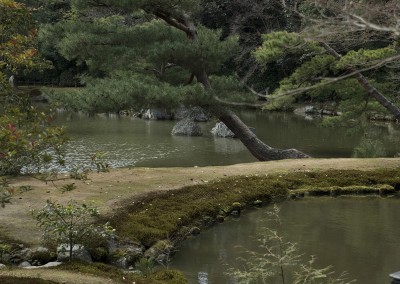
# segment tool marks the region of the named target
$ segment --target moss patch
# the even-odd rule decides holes
[[[268,180],[256,177],[240,177],[236,178],[228,178],[208,184],[187,187],[177,190],[159,193],[148,196],[131,201],[131,204],[123,211],[118,213],[112,220],[112,225],[116,228],[119,235],[124,237],[128,237],[141,243],[148,247],[154,244],[158,240],[176,236],[180,234],[186,234],[185,230],[190,230],[192,226],[202,227],[211,224],[221,212],[229,211],[232,206],[236,202],[240,202],[240,204],[250,204],[257,200],[262,200],[266,203],[286,198],[287,194],[287,188],[275,182],[273,187],[271,187]]]
[[[356,185],[339,187],[341,186],[334,186],[318,188],[311,188],[307,189],[307,188],[295,190],[290,191],[291,197],[304,196],[304,195],[315,196],[320,196],[329,195],[333,196],[350,195],[367,195],[372,194],[384,196],[390,194],[394,194],[396,191],[394,187],[390,185],[384,184],[385,185],[364,186]]]
[[[111,221],[120,236],[129,238],[139,242],[148,247],[162,239],[185,237],[192,226],[203,227],[214,222],[217,218],[221,219],[221,215],[228,216],[235,206],[240,203],[240,208],[254,207],[255,202],[265,204],[285,199],[291,194],[300,194],[308,192],[315,195],[368,194],[389,194],[400,190],[400,169],[384,169],[371,171],[343,170],[315,171],[311,172],[305,171],[294,172],[286,174],[279,174],[232,177],[219,180],[211,183],[186,187],[176,190],[149,195],[131,200],[124,210],[114,215]]]

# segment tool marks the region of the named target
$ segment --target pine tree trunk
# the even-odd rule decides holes
[[[277,160],[286,159],[309,158],[309,156],[295,149],[290,149],[284,150],[272,148],[261,141],[241,120],[236,114],[229,110],[223,110],[218,112],[220,113],[219,118],[241,141],[255,158],[261,161]],[[195,25],[187,14],[182,14],[179,18],[174,17],[168,12],[156,9],[153,13],[156,16],[164,20],[168,24],[185,32],[189,40],[194,41],[198,40],[198,36]],[[205,90],[211,91],[211,86],[207,72],[203,60],[199,57],[197,70],[191,70],[195,76],[198,83],[202,84]]]
[[[236,114],[231,111],[225,111],[219,118],[241,141],[246,147],[254,157],[261,161],[275,160],[288,159],[309,158],[309,156],[300,151],[293,149],[285,149],[285,150],[273,148],[267,145],[260,140],[240,119]]]

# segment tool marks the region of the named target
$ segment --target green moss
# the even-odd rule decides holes
[[[261,201],[262,205],[281,200],[286,199],[289,193],[300,194],[307,192],[316,195],[345,194],[362,194],[377,193],[386,194],[400,190],[400,169],[383,169],[371,171],[343,170],[317,171],[312,172],[302,171],[285,174],[269,174],[245,177],[230,177],[206,184],[187,187],[177,190],[149,195],[140,199],[129,200],[130,204],[133,200],[135,204],[128,206],[111,220],[112,226],[117,229],[117,234],[139,242],[148,247],[154,245],[158,240],[172,238],[176,239],[185,235],[182,229],[196,226],[200,228],[209,225],[220,216],[227,216],[233,208],[233,204],[239,203],[241,209],[254,206],[254,200]]]
[[[187,284],[188,282],[182,273],[178,271],[174,270],[164,270],[154,273],[150,278],[151,280],[156,281],[161,281],[158,283],[164,283],[169,284],[167,283],[174,284]]]
[[[73,261],[74,262],[64,263],[57,267],[50,269],[71,271],[94,275],[107,278],[114,279],[118,279],[123,278],[120,276],[125,276],[125,273],[121,270],[113,266],[108,265],[101,263],[94,263],[90,264],[81,262]]]
[[[169,240],[162,240],[158,241],[153,247],[155,247],[153,248],[160,252],[170,249],[174,246],[173,245]]]
[[[393,193],[396,191],[393,186],[384,184],[385,185],[363,186],[359,185],[345,186],[342,187],[338,186],[334,186],[319,188],[306,188],[293,190],[289,193],[296,195],[322,196],[325,195],[337,196],[342,195],[365,195],[374,194],[385,195]]]
[[[235,203],[231,203],[233,204],[231,205],[233,210],[241,210],[242,206],[243,205],[239,202],[233,202]]]
[[[286,198],[287,194],[287,188],[277,186],[271,187],[268,186],[268,180],[251,177],[239,177],[225,179],[208,184],[182,188],[182,189],[171,192],[164,192],[145,197],[140,200],[136,200],[134,206],[129,206],[126,210],[116,215],[111,222],[112,226],[117,229],[118,235],[138,241],[148,247],[152,245],[157,241],[161,239],[166,239],[171,236],[177,236],[181,227],[202,227],[206,224],[210,224],[210,221],[215,220],[221,211],[228,213],[227,207],[231,207],[234,202],[241,201],[241,206],[250,205],[253,201],[258,199],[268,202],[281,199]]]

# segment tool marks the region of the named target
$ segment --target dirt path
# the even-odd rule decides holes
[[[400,158],[392,159],[322,159],[288,160],[258,163],[240,164],[230,166],[208,167],[174,168],[133,168],[115,169],[108,173],[93,173],[89,174],[90,181],[63,180],[54,184],[41,182],[32,178],[22,177],[12,179],[10,183],[12,187],[17,188],[22,185],[31,186],[33,190],[20,194],[16,194],[12,200],[12,204],[8,204],[4,209],[0,208],[0,230],[7,232],[13,238],[35,245],[39,244],[41,234],[30,214],[30,210],[42,208],[47,199],[59,202],[65,202],[72,199],[81,202],[86,202],[98,206],[102,214],[112,214],[124,200],[136,195],[162,190],[176,189],[186,185],[190,185],[208,182],[212,180],[234,175],[250,175],[283,172],[334,169],[355,169],[364,170],[380,168],[400,168]],[[60,186],[73,182],[78,187],[71,192],[61,193]]]
[[[98,284],[102,283],[107,284],[114,284],[119,283],[109,279],[95,276],[87,275],[82,273],[57,270],[51,269],[53,270],[45,269],[37,269],[33,270],[27,270],[5,271],[0,271],[0,276],[8,276],[21,277],[38,278],[51,281],[59,283],[76,284]]]

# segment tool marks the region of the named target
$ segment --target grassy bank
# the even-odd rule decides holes
[[[15,197],[12,203],[3,208],[0,217],[0,241],[11,242],[15,239],[20,238],[15,244],[26,240],[26,247],[39,242],[36,236],[41,234],[28,210],[42,207],[46,199],[50,198],[62,203],[73,198],[79,202],[94,202],[104,213],[102,220],[111,221],[121,240],[127,239],[142,243],[147,248],[154,245],[162,249],[168,246],[166,241],[178,242],[190,235],[197,234],[204,228],[217,222],[221,222],[253,207],[263,206],[289,198],[301,198],[305,196],[361,194],[394,195],[400,190],[400,159],[309,159],[235,165],[220,167],[190,168],[172,168],[150,169],[146,168],[116,169],[108,173],[89,173],[90,180],[82,182],[76,181],[78,188],[70,192],[63,193],[52,184],[25,177],[16,178],[10,182],[15,187],[31,184],[32,190]],[[181,273],[174,271],[157,272],[146,278],[129,274],[128,276],[116,268],[100,264],[89,265],[71,264],[50,270],[28,271],[24,270],[0,271],[0,282],[11,277],[19,277],[18,281],[27,277],[36,279],[39,272],[42,279],[59,283],[62,278],[74,283],[186,283]],[[67,179],[55,182],[58,188],[72,181]]]
[[[211,225],[217,220],[221,221],[230,216],[251,207],[263,205],[283,200],[289,197],[298,198],[307,195],[330,195],[335,196],[353,194],[378,194],[383,196],[393,194],[400,190],[400,169],[381,169],[370,171],[346,170],[333,170],[309,172],[295,172],[283,174],[266,174],[262,175],[230,177],[205,184],[185,187],[178,190],[156,193],[128,200],[124,209],[115,214],[111,221],[112,225],[117,229],[118,235],[137,241],[148,247],[163,239],[181,239],[199,229]]]

